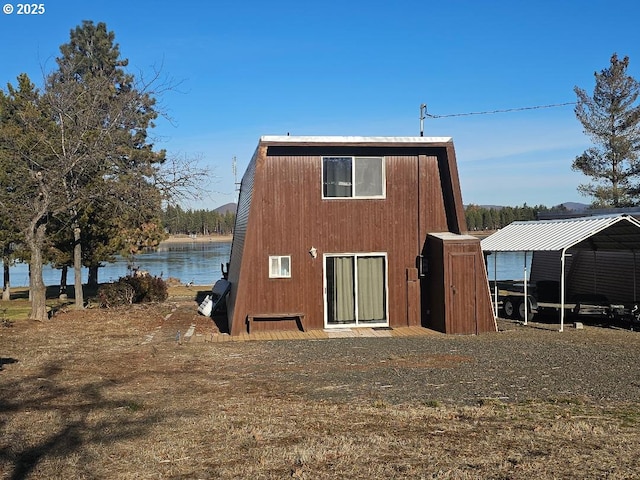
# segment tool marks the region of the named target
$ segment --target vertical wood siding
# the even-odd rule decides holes
[[[235,228],[239,247],[234,236],[229,281],[240,283],[232,289],[230,315],[232,335],[246,331],[245,318],[251,313],[305,313],[307,328],[324,328],[323,254],[383,252],[387,253],[389,322],[391,326],[407,325],[409,315],[407,303],[408,282],[407,271],[416,267],[416,258],[424,248],[427,231],[448,231],[453,217],[457,223],[457,213],[447,214],[448,209],[455,209],[455,204],[448,203],[443,192],[443,184],[450,197],[460,196],[450,177],[451,159],[447,157],[448,146],[404,149],[393,146],[331,146],[327,148],[298,146],[278,146],[272,149],[260,144],[250,166],[254,171],[243,179],[243,192],[253,182],[252,194],[241,198],[238,211],[240,225]],[[363,154],[385,156],[386,199],[322,199],[322,155],[358,156]],[[269,255],[291,255],[291,278],[269,279]],[[260,322],[259,329],[296,328],[293,322]],[[317,258],[312,258],[309,252],[312,246],[317,250]],[[231,278],[231,271],[239,272],[237,277]]]
[[[479,239],[464,235],[430,234],[427,239],[429,246],[429,273],[427,283],[429,289],[427,304],[430,314],[428,318],[428,326],[436,330],[450,334],[476,334],[495,330],[494,319],[483,256]]]

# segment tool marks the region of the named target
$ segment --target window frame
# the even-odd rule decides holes
[[[321,183],[322,199],[331,200],[343,200],[347,199],[352,200],[382,199],[386,198],[386,156],[364,155],[357,156],[343,155],[336,155],[332,156],[328,155],[323,155],[321,158],[322,163],[321,168]],[[325,188],[326,184],[325,179],[325,159],[349,159],[351,168],[351,196],[327,196],[325,193]],[[356,191],[356,169],[355,167],[357,159],[379,159],[381,163],[381,168],[380,170],[381,176],[380,180],[381,184],[381,195],[358,195]]]
[[[389,275],[389,267],[388,252],[347,252],[343,253],[327,253],[323,254],[323,288],[324,328],[329,329],[338,329],[348,327],[358,328],[359,327],[387,327],[390,325],[389,314],[389,298],[390,294]],[[329,297],[331,293],[328,282],[327,275],[327,260],[332,257],[353,258],[353,283],[354,303],[354,312],[355,318],[353,322],[329,322]],[[359,283],[357,271],[359,267],[358,264],[358,259],[368,257],[382,258],[384,272],[382,280],[383,281],[384,297],[383,297],[385,320],[378,322],[371,322],[360,319],[360,315],[358,303],[359,287]]]
[[[268,266],[269,278],[278,279],[291,278],[291,255],[269,255],[269,262]],[[283,275],[282,259],[287,259],[288,263],[288,271]],[[278,264],[278,272],[280,273],[274,274],[272,268],[272,264],[273,260],[277,260]]]

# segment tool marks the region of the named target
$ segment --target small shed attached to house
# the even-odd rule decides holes
[[[316,137],[266,136],[261,139],[242,179],[228,275],[231,289],[227,302],[228,326],[232,336],[257,330],[284,329],[392,328],[402,326],[424,326],[448,333],[464,334],[496,331],[485,269],[479,239],[464,234],[466,226],[453,143],[450,138],[408,137]]]

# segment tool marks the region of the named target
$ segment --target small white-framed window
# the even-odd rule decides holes
[[[386,193],[385,168],[384,157],[322,157],[323,198],[385,198]]]
[[[291,278],[291,258],[288,254],[287,256],[269,256],[269,278]]]

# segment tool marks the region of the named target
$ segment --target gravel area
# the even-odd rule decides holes
[[[366,400],[394,403],[415,402],[472,405],[494,399],[505,402],[520,402],[531,400],[570,402],[581,401],[599,403],[636,401],[640,400],[640,333],[624,329],[590,326],[580,330],[570,327],[559,333],[555,326],[541,324],[522,325],[501,320],[499,333],[476,336],[444,336],[397,338],[348,338],[323,340],[273,341],[218,344],[214,348],[229,349],[222,362],[232,371],[236,371],[250,382],[287,388],[290,392],[325,401]]]

